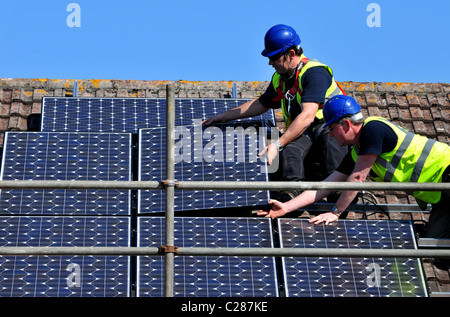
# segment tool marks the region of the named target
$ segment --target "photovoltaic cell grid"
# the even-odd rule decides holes
[[[418,259],[390,258],[361,258],[301,257],[284,257],[282,261],[286,292],[288,297],[337,297],[341,296],[352,297],[420,297],[427,296],[425,283],[422,270]],[[334,224],[326,226],[319,225],[315,226],[304,219],[278,219],[279,233],[282,248],[329,248],[412,249],[416,248],[411,221],[378,221],[342,220]]]
[[[166,98],[66,98],[44,97],[42,105],[41,131],[51,132],[118,132],[137,133],[142,128],[166,127]],[[209,99],[181,98],[175,100],[175,125],[193,125],[212,116],[241,105],[250,99]],[[241,119],[237,121],[263,120],[275,126],[275,117],[273,109],[262,115],[247,119]]]
[[[6,132],[5,137],[4,152],[1,173],[1,180],[43,180],[52,181],[75,180],[90,180],[127,181],[131,180],[131,134],[115,133],[13,132]],[[92,214],[103,215],[128,215],[131,211],[131,195],[129,190],[62,190],[17,189],[7,190],[3,189],[0,194],[0,213],[12,214],[88,215]]]
[[[54,180],[84,179],[131,180],[131,135],[111,132],[136,132],[143,128],[165,126],[165,99],[43,98],[42,133],[6,132],[1,179]],[[0,246],[130,246],[131,218],[121,216],[130,214],[130,191],[92,191],[54,191],[2,190],[0,198],[1,211],[22,216],[1,216]],[[427,296],[419,261],[415,259],[282,258],[286,296]],[[0,260],[0,296],[130,296],[130,266],[128,257],[64,256],[2,256]],[[274,258],[200,257],[176,257],[176,296],[279,296]],[[403,222],[340,221],[336,226],[314,227],[303,220],[279,219],[280,239],[283,247],[328,247],[415,248],[411,224]],[[181,218],[176,220],[176,246],[273,247],[269,220],[260,218],[237,219]],[[176,101],[176,125],[189,125],[238,105],[247,100],[221,100],[181,99]],[[138,257],[137,296],[163,296],[163,259],[159,257]],[[138,246],[161,246],[164,234],[164,218],[138,217]],[[228,200],[216,195],[202,197],[208,204],[199,206],[188,199],[198,192],[187,193],[176,208],[218,208]],[[160,145],[151,143],[152,151],[160,151],[164,144],[163,129],[159,129]],[[212,168],[238,172],[245,171],[232,162],[231,166]],[[275,124],[273,110],[258,118]],[[202,139],[202,149],[211,150],[209,140]],[[110,217],[81,217],[80,215],[99,215],[115,215]],[[196,173],[185,175],[188,180],[196,180]],[[78,131],[78,133],[49,133],[49,131]],[[69,216],[34,216],[42,213],[52,215],[64,214]],[[242,197],[234,194],[234,201],[239,205]],[[214,175],[212,170],[202,170],[203,175]],[[256,200],[266,203],[268,197],[264,195]],[[187,129],[192,136],[197,136],[190,125]],[[250,198],[245,204],[258,204]],[[144,204],[145,212],[154,210]],[[188,168],[196,172],[195,163]],[[107,141],[101,138],[106,135],[111,138]],[[185,144],[178,138],[178,146]],[[378,277],[381,285],[374,285]],[[191,152],[192,157],[198,158],[195,152]],[[250,167],[247,171],[259,171]],[[158,130],[148,129],[142,133]]]
[[[266,257],[198,256],[182,256],[175,257],[174,278],[174,297],[270,297],[278,296],[278,285],[274,258]],[[181,247],[228,247],[232,248],[265,247],[273,247],[271,227],[270,220],[265,218],[231,218],[175,217],[175,245]],[[138,267],[136,295],[140,297],[164,297],[164,257],[147,257],[138,257],[137,263]],[[164,244],[165,217],[138,217],[138,247],[158,247]]]
[[[0,297],[114,297],[123,297],[130,296],[130,257],[124,256],[50,256],[0,256]],[[1,216],[0,221],[0,247],[130,247],[130,217],[120,217],[112,216],[108,217],[60,216],[53,217],[37,216]]]
[[[258,153],[265,147],[266,140],[262,122],[249,124],[229,125],[222,125],[206,127],[201,125],[193,126],[178,126],[175,130],[175,180],[182,181],[268,181],[267,165],[264,158],[258,157]],[[175,211],[251,206],[267,204],[269,197],[269,191],[221,190],[177,190],[175,194]],[[166,138],[165,128],[153,128],[151,129],[141,129],[139,136],[139,171],[138,180],[143,181],[159,181],[166,178],[165,172]],[[152,213],[165,211],[165,192],[160,190],[138,191],[138,213]]]

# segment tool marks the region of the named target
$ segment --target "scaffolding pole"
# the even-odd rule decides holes
[[[368,249],[346,248],[335,248],[331,249],[323,248],[228,248],[221,247],[219,248],[197,247],[177,247],[175,252],[171,253],[172,255],[183,256],[255,256],[259,257],[263,256],[274,257],[322,257],[381,258],[450,258],[450,249]],[[69,255],[73,256],[78,255],[123,256],[167,256],[168,252],[162,252],[161,248],[151,247],[0,247],[0,256],[34,256]],[[171,282],[172,275],[166,282]],[[170,286],[166,289],[171,291]]]
[[[180,181],[177,185],[177,189],[185,190],[196,189],[200,190],[217,189],[248,189],[271,190],[291,190],[295,189],[300,190],[343,190],[341,191],[355,190],[359,191],[364,190],[389,190],[400,190],[409,192],[418,191],[450,191],[450,183],[409,183],[365,182],[318,182],[285,182],[281,181],[273,182],[253,182],[249,181],[239,182],[221,181],[217,182],[195,181]]]
[[[347,182],[294,182],[272,181],[268,182],[252,181],[235,182],[229,181],[179,181],[173,179],[169,182],[165,180],[161,181],[100,181],[41,181],[37,180],[13,181],[0,181],[0,189],[103,189],[134,190],[165,190],[168,184],[178,190],[190,190],[194,189],[201,190],[288,190],[340,190],[345,191],[349,190],[368,191],[372,190],[377,191],[383,190],[390,191],[405,191],[409,192],[416,191],[450,191],[450,183],[398,183],[376,182],[351,183]]]
[[[165,257],[165,297],[173,297],[174,271],[174,214],[175,174],[175,155],[174,151],[175,129],[175,104],[174,89],[173,85],[167,85],[166,120],[166,179],[165,183],[166,189],[165,205],[166,210],[165,217],[165,241],[166,245],[164,249]]]

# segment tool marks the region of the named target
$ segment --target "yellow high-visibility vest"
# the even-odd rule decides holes
[[[398,138],[397,144],[393,150],[389,152],[381,154],[373,165],[372,170],[378,177],[372,177],[375,181],[384,182],[404,182],[435,183],[442,182],[442,176],[444,171],[450,164],[450,146],[444,143],[415,134],[381,117],[369,117],[365,120],[364,125],[373,120],[379,121],[390,127],[396,134]],[[418,191],[411,193],[422,207],[422,202],[435,204],[439,202],[441,197],[441,192],[423,191]],[[358,153],[358,147],[354,146],[352,150],[352,157],[356,163]]]
[[[276,72],[272,77],[272,84],[274,88],[278,93],[278,95],[274,100],[276,101],[281,100],[281,106],[283,115],[285,120],[286,128],[288,128],[292,121],[290,114],[290,101],[286,102],[287,97],[291,99],[296,98],[298,104],[301,106],[302,85],[301,83],[302,77],[307,70],[313,67],[324,67],[329,72],[332,77],[332,81],[326,92],[325,99],[325,103],[330,98],[336,95],[344,94],[341,89],[335,81],[333,77],[333,73],[330,67],[315,60],[309,59],[302,55],[301,54],[300,63],[304,63],[299,68],[296,75],[297,77],[292,88],[287,93],[285,90],[285,83],[281,80],[281,76]],[[320,106],[315,116],[319,119],[323,119],[323,105]]]

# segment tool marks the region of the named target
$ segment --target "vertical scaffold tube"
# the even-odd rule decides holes
[[[174,178],[174,164],[175,166],[174,149],[175,123],[175,108],[174,89],[173,85],[167,85],[166,98],[166,168],[166,180],[170,182],[166,187],[166,197],[165,202],[166,206],[165,223],[165,242],[166,246],[174,246],[174,191],[175,189],[173,184]],[[174,252],[167,252],[165,255],[165,297],[173,297],[174,273]]]

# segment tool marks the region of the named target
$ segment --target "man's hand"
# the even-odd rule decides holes
[[[205,125],[208,126],[214,123],[220,123],[224,122],[222,115],[218,115],[207,119],[201,122]]]
[[[331,212],[326,212],[328,213],[324,213],[310,219],[309,222],[310,223],[314,223],[315,225],[325,222],[325,226],[326,225],[335,221],[339,218],[336,214]]]
[[[286,208],[284,203],[282,203],[276,200],[269,200],[269,204],[272,205],[270,210],[269,211],[263,210],[259,210],[257,214],[258,216],[262,216],[269,217],[273,219],[283,216],[289,212]]]
[[[270,166],[272,162],[277,156],[279,151],[276,145],[277,144],[271,143],[263,150],[257,155],[259,156],[263,156],[261,155],[267,154],[267,161]]]
[[[254,99],[248,101],[241,105],[237,107],[207,119],[201,123],[205,125],[210,125],[214,123],[223,123],[232,121],[238,119],[252,117],[260,115],[264,113],[270,109],[260,104],[259,99]]]

